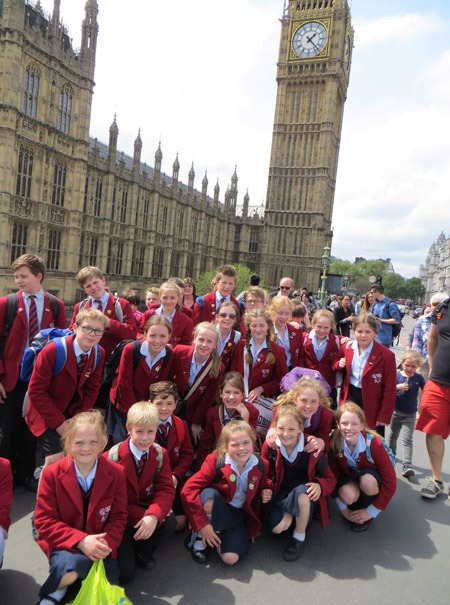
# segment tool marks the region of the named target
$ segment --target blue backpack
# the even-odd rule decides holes
[[[29,347],[26,348],[23,354],[20,372],[20,381],[29,382],[31,378],[33,370],[37,357],[43,348],[50,342],[54,341],[56,346],[56,359],[52,374],[56,375],[64,368],[67,358],[67,352],[66,337],[74,333],[68,329],[52,328],[41,330],[34,338]],[[95,362],[94,369],[97,368],[101,355],[100,347],[96,344],[95,351]]]
[[[375,464],[372,456],[370,446],[371,442],[375,436],[370,433],[366,433],[366,456],[368,461],[372,464]],[[378,436],[387,452],[392,463],[395,468],[395,456],[392,450],[384,438],[380,434]]]

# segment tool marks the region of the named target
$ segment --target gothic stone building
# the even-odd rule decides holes
[[[238,178],[235,172],[221,202],[218,182],[209,196],[206,173],[197,191],[193,165],[189,173],[187,185],[179,181],[180,163],[176,157],[170,177],[162,172],[162,147],[156,149],[153,168],[141,162],[142,141],[139,133],[135,141],[133,158],[118,152],[118,124],[114,116],[107,145],[89,137],[98,27],[98,0],[86,0],[80,51],[75,51],[60,18],[60,0],[54,0],[53,15],[45,15],[38,0],[0,0],[0,56],[2,68],[0,84],[0,295],[15,289],[9,266],[12,260],[26,251],[40,253],[47,263],[46,288],[71,303],[83,296],[72,279],[80,267],[95,263],[106,272],[111,289],[119,291],[126,286],[141,290],[172,275],[196,277],[203,271],[227,262],[244,264],[262,275],[267,285],[276,285],[282,274],[292,275],[297,284],[317,289],[323,245],[332,241],[331,221],[343,109],[347,90],[353,37],[347,0],[291,1],[284,8],[277,78],[278,86],[265,216],[249,211],[249,194],[244,195],[241,212],[237,212]]]

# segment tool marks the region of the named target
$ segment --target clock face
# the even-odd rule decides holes
[[[327,31],[323,24],[318,22],[307,22],[300,26],[296,31],[292,39],[292,48],[297,55],[303,58],[308,58],[313,57],[319,53],[325,48],[327,41]]]

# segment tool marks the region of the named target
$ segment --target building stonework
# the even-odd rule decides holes
[[[283,274],[292,274],[297,284],[316,290],[320,272],[320,259],[325,243],[331,241],[331,220],[343,107],[347,90],[353,37],[347,0],[324,0],[320,2],[289,2],[283,17],[278,74],[278,91],[266,210],[263,216],[250,211],[247,192],[238,211],[238,178],[236,169],[221,200],[219,182],[215,183],[210,196],[206,172],[196,189],[194,165],[189,172],[187,185],[179,181],[180,161],[175,157],[170,177],[162,171],[163,149],[157,147],[152,168],[141,161],[142,141],[138,132],[132,158],[118,151],[119,126],[115,115],[110,128],[108,145],[89,137],[98,29],[98,1],[86,0],[80,51],[75,51],[60,18],[60,0],[54,0],[53,16],[44,15],[39,0],[1,0],[0,5],[0,58],[4,67],[0,83],[0,295],[15,289],[9,264],[24,251],[42,254],[47,265],[46,288],[71,304],[83,296],[72,279],[80,267],[90,264],[101,266],[113,291],[132,286],[140,291],[173,275],[197,277],[203,271],[227,262],[241,263],[261,273],[267,286],[274,285]],[[304,55],[292,47],[292,37],[313,49]],[[319,53],[314,47],[319,32],[326,43]],[[304,37],[296,30],[307,25]],[[310,25],[321,31],[308,33]]]
[[[429,301],[433,294],[440,293],[450,293],[450,238],[447,238],[442,231],[441,233],[433,243],[430,248],[425,261],[420,267],[419,272],[420,279],[425,289],[425,301]]]

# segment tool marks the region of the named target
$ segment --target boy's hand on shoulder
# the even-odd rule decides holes
[[[154,532],[158,525],[158,518],[153,514],[149,514],[151,515],[146,515],[134,526],[137,531],[135,532],[134,537],[135,540],[145,540],[149,538]]]

